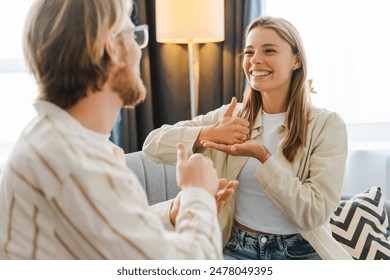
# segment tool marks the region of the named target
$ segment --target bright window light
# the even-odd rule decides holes
[[[9,152],[22,130],[35,115],[35,111],[32,106],[33,102],[37,95],[37,87],[34,78],[26,72],[23,59],[22,42],[22,35],[24,23],[28,10],[34,0],[23,0],[19,1],[0,1],[0,32],[2,39],[0,46],[0,124],[1,131],[0,136],[0,168],[6,159]]]
[[[339,113],[348,124],[367,123],[390,123],[390,90],[388,82],[390,75],[390,38],[389,34],[390,20],[390,2],[382,0],[292,0],[265,0],[265,14],[270,16],[283,17],[296,26],[301,35],[307,54],[309,69],[309,79],[313,79],[313,88],[319,93],[311,95],[314,104]]]

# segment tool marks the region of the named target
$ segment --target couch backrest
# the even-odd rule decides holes
[[[144,155],[142,151],[137,152],[129,153],[125,155],[126,163],[129,167],[136,175],[139,179],[148,196],[149,204],[152,205],[156,203],[168,200],[176,196],[180,190],[177,186],[176,179],[176,170],[175,166],[157,163],[149,159]]]

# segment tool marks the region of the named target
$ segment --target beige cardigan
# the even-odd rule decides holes
[[[306,144],[296,160],[292,163],[288,162],[281,152],[279,157],[274,155],[258,168],[255,174],[267,195],[296,226],[303,237],[310,243],[323,259],[352,259],[350,255],[346,252],[332,236],[329,226],[330,215],[337,207],[339,203],[344,179],[345,166],[347,154],[347,137],[345,124],[338,114],[323,109],[313,108],[308,128]],[[151,132],[145,141],[143,149],[145,155],[153,160],[172,164],[176,164],[176,143],[180,142],[184,143],[189,154],[193,153],[193,146],[202,126],[210,125],[216,123],[228,107],[225,105],[220,108],[205,115],[201,115],[189,121],[183,121],[173,125],[165,125]],[[219,176],[232,180],[236,179],[247,158],[231,156],[211,148],[196,152],[202,152],[212,159]],[[230,235],[235,211],[235,199],[234,196],[222,210],[219,216],[225,245]],[[251,133],[251,139],[262,134],[262,115],[260,110]],[[243,104],[238,104],[234,113],[236,114]],[[284,125],[280,129],[280,133],[284,133]]]

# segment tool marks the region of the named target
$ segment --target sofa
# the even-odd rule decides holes
[[[334,237],[355,259],[390,259],[390,227],[389,223],[390,211],[390,201],[385,199],[382,195],[380,187],[376,186],[370,186],[366,192],[355,194],[343,194],[339,206],[332,215],[330,221],[331,230]],[[141,150],[137,152],[129,153],[125,155],[127,165],[136,175],[139,179],[146,193],[150,205],[168,200],[176,196],[180,190],[177,185],[176,180],[176,171],[175,166],[165,164],[157,163],[147,158]]]

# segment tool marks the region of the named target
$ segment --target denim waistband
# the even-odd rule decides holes
[[[283,244],[287,244],[291,243],[291,246],[298,241],[302,241],[303,237],[299,233],[293,234],[288,234],[284,235],[280,234],[257,233],[246,231],[234,225],[232,231],[232,236],[234,235],[245,243],[248,244],[252,243],[253,244],[257,243],[270,245],[273,243],[279,247],[279,249],[283,249]]]
[[[237,226],[233,226],[230,238],[224,249],[224,259],[232,259],[239,260],[239,259],[254,260],[308,260],[321,259],[318,254],[310,244],[299,233],[293,234],[273,234],[249,232],[239,228]]]

